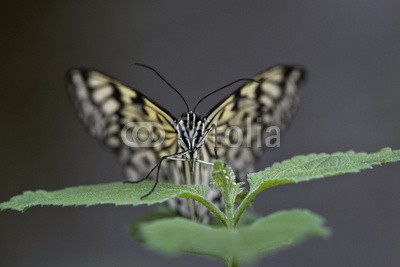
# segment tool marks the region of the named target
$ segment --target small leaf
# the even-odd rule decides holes
[[[329,230],[323,226],[324,220],[318,215],[306,210],[292,210],[277,212],[269,216],[256,220],[254,223],[231,230],[222,227],[214,228],[210,226],[199,224],[183,218],[164,219],[148,223],[144,223],[139,226],[139,233],[143,242],[149,247],[154,250],[169,254],[177,254],[185,252],[213,256],[221,259],[225,261],[233,257],[241,261],[249,261],[261,256],[299,243],[305,239],[313,236],[326,237],[329,235]]]
[[[121,182],[93,185],[71,187],[55,191],[47,191],[41,190],[33,191],[27,191],[20,195],[12,197],[9,201],[0,204],[0,210],[11,209],[19,211],[23,211],[34,206],[43,206],[47,205],[60,206],[74,206],[83,205],[88,206],[102,204],[129,205],[153,204],[163,202],[176,197],[203,198],[207,187],[200,185],[195,186],[179,185],[164,183],[159,183],[153,193],[141,201],[140,197],[147,193],[153,186],[154,181],[144,181],[136,184],[125,184]]]
[[[389,148],[385,148],[377,152],[368,154],[366,153],[356,153],[352,151],[346,152],[339,152],[332,154],[313,154],[301,156],[296,156],[291,159],[275,164],[261,172],[253,173],[248,175],[248,179],[250,186],[250,193],[253,197],[264,189],[279,185],[290,183],[297,183],[326,177],[348,173],[354,173],[364,169],[372,168],[372,166],[392,162],[400,161],[400,150],[392,150]]]

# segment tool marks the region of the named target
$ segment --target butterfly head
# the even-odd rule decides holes
[[[181,149],[193,152],[198,150],[204,143],[204,139],[206,118],[195,112],[189,111],[188,113],[183,113],[181,117],[177,122],[176,126],[176,130],[178,135],[178,142]]]

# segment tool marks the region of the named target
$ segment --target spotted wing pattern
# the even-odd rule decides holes
[[[287,66],[279,65],[270,68],[254,76],[253,79],[260,82],[249,81],[215,106],[206,117],[208,121],[206,128],[207,130],[215,124],[218,144],[217,148],[218,156],[226,161],[237,173],[240,179],[243,180],[246,174],[253,170],[255,161],[261,156],[268,144],[274,146],[273,137],[280,133],[276,131],[279,131],[285,128],[296,110],[299,103],[298,87],[305,77],[305,71],[300,66]],[[203,149],[214,158],[215,135],[210,134],[206,143]]]
[[[154,167],[162,156],[177,153],[177,137],[174,125],[174,117],[168,112],[136,90],[128,87],[117,80],[100,72],[86,69],[73,69],[67,75],[69,92],[80,117],[91,135],[103,143],[106,148],[117,153],[124,168],[125,175],[128,180],[135,181],[146,176],[150,170]],[[167,176],[166,172],[162,171],[160,176],[164,181]],[[152,130],[152,136],[146,135]],[[158,145],[152,145],[148,143],[152,142]],[[161,139],[164,142],[156,142]],[[146,131],[141,134],[140,130]]]

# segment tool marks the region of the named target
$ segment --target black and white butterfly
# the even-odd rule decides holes
[[[255,139],[266,140],[270,134],[267,130],[272,125],[284,129],[299,104],[298,88],[305,76],[305,70],[301,66],[277,65],[259,73],[216,105],[204,116],[195,112],[196,107],[191,111],[185,102],[187,109],[179,119],[137,90],[129,87],[116,79],[98,71],[87,69],[72,69],[68,74],[68,89],[79,116],[92,135],[103,143],[106,148],[115,152],[123,166],[125,177],[133,182],[147,178],[151,171],[154,179],[179,184],[209,184],[211,168],[208,164],[218,157],[234,169],[239,179],[243,179],[248,172],[252,171],[255,163],[265,150],[266,144]],[[169,201],[170,207],[183,215],[205,223],[209,221],[210,217],[205,207],[188,199],[177,199]],[[139,141],[123,137],[127,130],[134,130],[137,125],[151,131],[150,143],[159,140],[162,134],[162,142],[155,145],[131,145],[130,141]],[[206,196],[218,206],[223,206],[220,194],[215,189],[210,189]],[[227,136],[226,133],[233,128],[241,131],[241,139],[247,141],[238,144],[238,134]],[[143,137],[149,138],[149,133],[142,133]],[[155,70],[147,66],[139,64],[153,70],[165,81]],[[154,176],[152,170],[156,170]]]

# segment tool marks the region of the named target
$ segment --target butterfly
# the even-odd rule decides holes
[[[101,142],[105,148],[116,153],[122,165],[127,181],[137,182],[149,177],[156,179],[154,186],[145,197],[155,190],[158,180],[178,184],[209,184],[211,173],[210,163],[219,158],[233,168],[239,180],[243,180],[248,172],[253,171],[255,163],[267,148],[266,140],[273,134],[267,130],[274,125],[280,130],[287,126],[299,103],[299,87],[305,77],[305,71],[302,67],[294,65],[277,65],[258,73],[251,79],[240,79],[216,90],[202,98],[191,110],[182,95],[154,69],[143,64],[137,64],[152,70],[172,88],[178,93],[185,103],[186,111],[178,118],[139,91],[128,86],[116,79],[99,71],[83,68],[70,70],[67,75],[68,90],[79,117],[91,135]],[[169,206],[184,216],[205,223],[209,222],[210,215],[205,207],[188,199],[175,199],[169,201]],[[212,94],[238,81],[246,81],[243,85],[217,104],[204,116],[196,112],[197,105]],[[208,200],[223,208],[223,203],[220,193],[212,187],[207,193]]]

